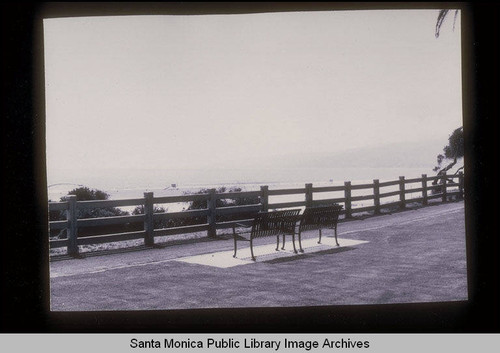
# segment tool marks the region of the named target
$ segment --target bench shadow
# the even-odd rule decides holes
[[[346,246],[346,247],[335,248],[324,250],[319,251],[312,253],[308,253],[306,252],[300,255],[296,255],[292,256],[273,259],[261,262],[271,264],[290,262],[292,261],[301,260],[307,258],[313,258],[318,256],[334,254],[343,252],[348,251],[355,250],[357,247],[352,247]]]

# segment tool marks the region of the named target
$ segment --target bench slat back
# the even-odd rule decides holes
[[[341,212],[342,206],[340,205],[333,205],[329,206],[325,206],[307,207],[304,212],[300,220],[300,230],[304,230],[313,229],[335,227],[338,221],[340,210]]]
[[[260,212],[255,218],[253,222],[251,233],[252,238],[270,236],[283,234],[283,232],[293,232],[301,209],[296,209],[294,210],[290,210],[267,212]]]

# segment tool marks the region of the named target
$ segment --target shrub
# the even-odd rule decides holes
[[[67,195],[60,198],[61,203],[62,202],[68,201],[70,195],[75,195],[77,201],[101,200],[105,200],[109,199],[109,194],[103,191],[96,189],[91,189],[87,187],[80,187],[69,191]],[[129,213],[118,208],[114,207],[101,207],[103,208],[85,209],[77,209],[77,219],[122,216],[128,215]],[[129,225],[124,224],[103,226],[79,228],[78,233],[79,236],[88,236],[124,232],[129,230]],[[67,220],[66,211],[51,211],[49,214],[49,221]],[[66,236],[66,231],[64,230],[60,232],[58,231],[50,232],[50,236],[54,237],[65,238]]]
[[[216,200],[216,207],[222,207],[239,206],[248,205],[259,204],[261,198],[257,197],[244,197],[230,198],[222,198]],[[242,212],[229,215],[219,215],[215,218],[217,222],[221,222],[241,219],[250,218],[254,215],[254,212]],[[192,202],[187,210],[202,209],[207,208],[206,201],[201,201],[197,200]],[[224,186],[217,189],[215,192],[219,194],[227,192],[242,192],[242,188],[236,187],[228,188]],[[209,189],[202,189],[195,193],[198,194],[205,194],[209,192]]]
[[[162,228],[167,228],[169,225],[169,220],[165,219],[157,219],[155,220],[154,221],[154,227],[155,229]],[[145,212],[144,207],[145,206],[142,205],[138,206],[132,211],[132,215],[137,215],[144,214]],[[164,213],[168,210],[163,207],[159,206],[154,206],[153,211],[153,213]],[[143,229],[143,224],[141,223],[134,223],[134,228],[138,228],[133,230],[138,230]]]

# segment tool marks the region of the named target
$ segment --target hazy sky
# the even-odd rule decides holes
[[[433,36],[438,10],[391,11],[302,12],[236,15],[84,17],[44,20],[45,54],[47,156],[48,168],[81,168],[118,167],[131,168],[182,167],[274,156],[289,152],[338,152],[346,149],[406,141],[445,140],[452,130],[462,125],[461,100],[460,15],[453,31],[453,15],[446,20],[438,40]]]

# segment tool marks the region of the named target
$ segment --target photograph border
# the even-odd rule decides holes
[[[493,222],[497,216],[497,206],[487,201],[498,189],[494,182],[497,157],[498,107],[498,19],[494,4],[478,3],[175,3],[15,3],[2,4],[2,85],[4,185],[4,226],[1,245],[2,262],[0,332],[11,333],[143,333],[217,332],[234,333],[248,332],[355,333],[500,333],[498,297],[498,240]],[[45,170],[45,114],[43,68],[43,18],[107,15],[242,13],[301,11],[405,9],[439,9],[443,7],[462,10],[463,78],[463,108],[467,171],[465,175],[466,231],[469,301],[461,302],[282,308],[213,309],[115,312],[49,312],[49,289],[47,197]]]

